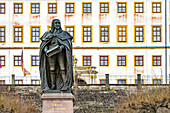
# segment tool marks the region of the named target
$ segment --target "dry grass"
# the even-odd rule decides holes
[[[170,109],[168,105],[169,103],[170,105],[170,92],[168,88],[161,88],[157,87],[150,89],[146,87],[146,88],[143,89],[139,91],[135,94],[129,94],[126,101],[124,100],[122,100],[122,104],[117,106],[116,112],[119,113],[151,113],[166,113],[170,112],[170,111],[167,110]],[[164,108],[161,110],[166,110],[164,111],[160,111],[160,108]]]
[[[31,100],[26,100],[21,98],[18,94],[14,94],[7,92],[2,91],[2,89],[1,87],[0,94],[0,113],[37,113],[39,112],[37,106],[34,104],[33,104]]]

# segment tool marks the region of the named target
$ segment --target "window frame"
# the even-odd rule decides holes
[[[48,11],[47,9],[48,14],[58,14],[58,3],[56,2],[49,2],[47,3]],[[51,12],[53,13],[49,13],[49,4],[53,4],[52,5],[56,4],[56,13]],[[53,11],[53,10],[52,9],[52,11]]]
[[[153,67],[157,67],[162,66],[162,55],[152,55],[152,65]],[[160,57],[160,65],[154,65],[154,62],[153,57]]]
[[[144,55],[134,55],[134,67],[144,67]],[[142,65],[136,65],[136,57],[143,57],[142,61]]]
[[[21,55],[13,55],[13,67],[21,67],[21,65],[15,65],[15,57],[21,57]],[[20,59],[22,60],[22,58]],[[23,61],[21,61],[21,62],[22,62]]]
[[[13,26],[13,43],[24,43],[24,26],[17,26]],[[22,29],[22,41],[20,42],[15,42],[15,33],[14,35],[15,31],[15,28],[20,28],[21,27]]]
[[[134,25],[134,43],[144,43],[145,41],[145,25]],[[136,41],[136,29],[137,27],[141,28],[142,26],[143,30],[143,41]]]
[[[110,25],[99,25],[99,43],[110,43]],[[108,27],[108,41],[101,41],[101,27]]]
[[[134,2],[134,14],[144,14],[145,13],[144,8],[144,2],[138,2]],[[143,5],[143,12],[136,12],[136,8],[135,5],[137,4],[141,4],[142,3]]]
[[[30,5],[30,14],[41,14],[40,13],[40,3],[39,2],[31,2]],[[32,4],[39,4],[39,12],[37,13],[36,12],[36,9],[35,11],[35,13],[32,12]],[[35,10],[36,8],[38,7],[35,7]]]
[[[137,78],[135,78],[134,83],[137,84]],[[140,79],[144,82],[142,83],[145,84],[145,79]]]
[[[4,42],[1,42],[0,40],[0,43],[6,43],[6,26],[0,26],[0,28],[4,28]]]
[[[82,14],[92,14],[92,2],[82,2]],[[90,11],[91,12],[84,12],[83,8],[84,10],[84,4],[91,4]]]
[[[41,26],[30,26],[30,43],[39,43],[40,42],[41,30]],[[39,28],[39,41],[32,41],[32,28]]]
[[[31,79],[31,83],[31,84],[36,85],[40,85],[41,83],[40,79]],[[35,81],[39,81],[39,84],[33,84],[32,82]]]
[[[117,82],[117,84],[119,84],[119,80],[120,80],[122,80],[120,81],[125,80],[125,84],[127,84],[127,79],[122,78],[120,79],[118,77]]]
[[[151,3],[152,11],[153,15],[155,13],[157,14],[162,13],[162,2],[153,2]],[[153,3],[160,3],[160,12],[154,12],[153,11]]]
[[[23,8],[23,2],[13,2],[13,14],[23,14],[23,10],[24,6]],[[22,4],[22,13],[15,13],[15,4]]]
[[[82,65],[85,66],[92,66],[92,55],[82,55]],[[84,57],[90,57],[90,65],[84,65]],[[87,60],[86,59],[86,61],[87,61]]]
[[[127,67],[127,55],[117,55],[117,67]],[[118,65],[119,62],[118,57],[125,57],[125,65]]]
[[[106,79],[99,79],[100,85],[101,83],[101,81],[104,80],[106,85]]]
[[[19,84],[15,84],[15,81],[22,81],[22,85],[23,83],[23,79],[15,79],[14,82],[15,85],[21,85]]]
[[[127,2],[117,2],[117,13],[120,14],[127,14]],[[118,7],[119,9],[118,4],[126,4],[125,7],[126,5],[125,12],[119,12],[118,9]]]
[[[49,31],[51,27],[51,25],[47,25],[47,31]]]
[[[151,28],[151,36],[152,40],[151,38],[152,42],[153,43],[161,43],[162,41],[162,25],[152,25]],[[161,33],[160,37],[160,41],[153,41],[153,27],[160,27]]]
[[[154,84],[154,80],[161,80],[161,85],[162,83],[162,78],[153,78],[152,80],[152,84]]]
[[[64,27],[66,32],[67,27],[70,28],[72,27],[74,31],[73,32],[73,41],[71,42],[75,43],[75,25],[65,25]],[[68,32],[68,31],[67,30],[67,32]]]
[[[128,29],[127,25],[117,25],[117,43],[128,43],[128,32],[127,34]],[[125,37],[125,41],[119,41],[119,27],[125,27],[126,29],[125,33],[126,32],[125,34],[127,36]]]
[[[75,14],[75,6],[75,2],[65,2],[65,14]],[[73,4],[73,10],[74,12],[67,12],[66,8],[67,9],[66,5],[68,4]]]
[[[6,55],[0,55],[0,57],[4,57],[4,65],[0,65],[3,67],[6,67]]]
[[[93,41],[93,26],[91,25],[82,25],[82,43],[92,43]],[[84,41],[84,27],[90,27],[91,29],[91,38],[90,36],[91,41]]]
[[[0,11],[0,14],[6,14],[6,2],[0,2],[0,6],[2,4],[4,4],[4,13],[1,13]]]
[[[34,67],[39,67],[39,62],[38,65],[33,65],[33,63],[32,59],[33,61],[32,57],[39,57],[39,55],[31,55],[31,66]],[[35,60],[35,64],[36,62],[37,60]],[[38,61],[39,61],[40,60],[38,60]]]
[[[110,2],[99,2],[99,14],[109,14],[110,12]],[[101,4],[108,4],[108,12],[101,12]]]
[[[5,85],[6,84],[6,80],[0,80],[0,82],[4,82],[4,84],[0,84],[1,85]]]
[[[109,65],[109,55],[99,55],[99,66],[102,67],[108,67]],[[101,65],[101,57],[107,57],[107,65]]]

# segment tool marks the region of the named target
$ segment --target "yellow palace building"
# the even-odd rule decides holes
[[[153,84],[157,83],[162,84],[166,84],[169,79],[170,64],[169,60],[170,56],[170,42],[169,37],[170,15],[169,0],[90,0],[0,0],[0,63],[2,67],[0,70],[0,84],[11,84],[12,80],[12,75],[15,74],[15,84],[40,84],[39,67],[39,52],[40,38],[44,32],[50,29],[52,19],[57,18],[61,20],[62,28],[70,33],[74,37],[73,42],[73,56],[74,70],[78,75],[79,80],[89,84],[101,84],[105,83],[105,74],[109,74],[110,84],[136,84],[136,74],[140,73],[142,76],[142,84]],[[30,73],[24,77],[21,67],[21,53],[23,49],[23,55],[25,72]],[[74,58],[79,59],[75,65]]]

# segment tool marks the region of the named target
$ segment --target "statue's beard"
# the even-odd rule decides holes
[[[60,30],[61,27],[60,26],[56,26],[57,27],[53,27],[55,28],[53,29]]]

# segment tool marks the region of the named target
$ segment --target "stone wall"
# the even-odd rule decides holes
[[[130,86],[126,85],[126,86],[121,85],[117,86],[110,86],[110,90],[109,91],[105,91],[105,85],[97,85],[99,86],[91,85],[88,85],[84,86],[78,86],[78,89],[73,89],[74,94],[75,98],[74,105],[74,113],[110,113],[114,112],[114,108],[117,103],[118,105],[123,98],[125,100],[128,94],[132,92],[136,93],[136,86]],[[27,85],[29,86],[16,86],[7,85],[3,86],[0,86],[0,91],[4,91],[3,92],[16,94],[18,95],[25,100],[29,99],[30,100],[39,107],[39,112],[41,112],[42,104],[40,97],[41,97],[41,90],[39,85],[35,86]],[[156,87],[162,87],[160,86],[153,86]],[[154,87],[152,86],[147,86],[149,87]],[[146,86],[142,86],[145,87],[147,87]]]

